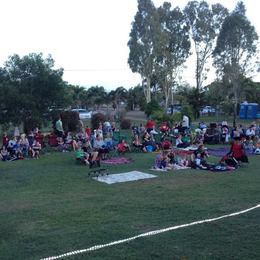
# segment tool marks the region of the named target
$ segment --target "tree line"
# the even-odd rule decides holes
[[[206,86],[204,84],[211,64],[216,68],[217,83],[213,86],[219,86],[221,92],[232,100],[234,118],[236,115],[237,107],[243,96],[243,86],[244,78],[248,77],[258,66],[257,55],[257,46],[258,36],[255,29],[246,16],[246,9],[243,2],[238,2],[234,10],[229,13],[229,10],[220,4],[209,5],[206,1],[190,1],[182,11],[179,7],[172,7],[170,2],[165,2],[157,9],[151,0],[138,0],[138,9],[133,21],[128,44],[130,52],[128,62],[132,71],[140,74],[143,80],[143,88],[146,100],[148,103],[152,100],[151,91],[154,88],[163,93],[165,108],[167,108],[171,97],[178,86],[178,79],[185,67],[185,63],[192,52],[196,56],[194,76],[196,80],[196,87],[192,90],[193,98],[192,105],[195,116],[198,117],[200,108],[203,103],[203,95]]]
[[[9,57],[4,66],[0,68],[0,124],[19,123],[31,120],[42,122],[42,120],[50,120],[52,112],[69,107],[97,107],[103,104],[110,105],[116,110],[123,101],[126,105],[127,109],[132,110],[138,107],[143,110],[152,102],[156,102],[160,107],[164,106],[164,112],[170,104],[177,102],[191,106],[194,116],[198,118],[200,109],[204,104],[216,106],[221,104],[223,109],[228,113],[232,113],[236,117],[239,102],[245,100],[257,103],[260,97],[260,85],[250,80],[250,75],[258,67],[257,54],[257,44],[258,36],[246,15],[246,10],[243,2],[239,2],[233,11],[229,12],[222,4],[209,5],[206,1],[190,1],[182,11],[179,7],[172,8],[170,3],[164,2],[162,6],[156,8],[151,0],[138,0],[138,9],[133,21],[128,43],[129,51],[128,63],[132,71],[140,74],[143,80],[141,84],[127,90],[122,86],[107,92],[104,86],[93,86],[87,89],[81,86],[72,85],[62,79],[63,68],[54,69],[54,60],[50,54],[46,59],[42,54],[31,53],[22,57],[16,54]],[[185,69],[185,63],[192,52],[192,45],[196,59],[196,68],[193,75],[196,80],[196,86],[191,86],[178,80]],[[205,82],[210,65],[215,66],[217,79],[211,84],[206,87]]]

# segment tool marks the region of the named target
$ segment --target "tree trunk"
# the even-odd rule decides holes
[[[146,104],[147,103],[151,102],[151,81],[150,77],[147,77],[146,80],[146,84],[143,84],[143,89],[146,100]]]

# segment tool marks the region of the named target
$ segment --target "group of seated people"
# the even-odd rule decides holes
[[[21,134],[14,136],[11,138],[5,133],[3,134],[2,141],[2,147],[0,150],[0,159],[3,161],[12,161],[27,158],[33,158],[38,159],[40,155],[40,152],[42,148],[42,136],[37,127],[34,131],[29,131],[28,135],[24,134]]]
[[[169,149],[163,149],[155,158],[154,169],[168,170],[183,169],[189,168],[205,170],[220,171],[233,170],[237,168],[242,163],[249,163],[248,158],[242,142],[239,138],[235,138],[231,144],[230,151],[224,156],[221,159],[218,163],[209,163],[207,160],[209,154],[207,150],[203,144],[201,144],[195,149],[187,151],[181,155],[174,150],[173,148]]]
[[[238,138],[242,138],[245,143],[245,145],[250,144],[252,145],[255,141],[256,142],[259,137],[260,132],[259,125],[258,127],[254,121],[250,125],[246,126],[241,125],[241,124],[235,127],[230,127],[226,121],[223,121],[223,122],[219,124],[213,123],[208,126],[203,122],[199,122],[199,127],[196,129],[197,135],[201,137],[205,143],[211,144],[224,143],[229,143],[231,139]]]

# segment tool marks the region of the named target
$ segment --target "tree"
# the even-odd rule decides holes
[[[151,102],[151,79],[154,69],[154,55],[155,47],[154,49],[156,33],[158,26],[158,16],[154,5],[151,0],[138,0],[138,10],[135,16],[134,20],[130,34],[130,39],[128,42],[128,46],[130,50],[128,61],[128,63],[132,71],[140,74],[143,80],[143,88],[147,103]]]
[[[115,90],[112,90],[108,95],[111,102],[112,102],[115,109],[117,112],[119,109],[119,107],[121,102],[125,102],[127,99],[128,92],[127,91],[124,87],[119,87]]]
[[[87,90],[83,87],[79,86],[75,86],[71,85],[70,86],[72,93],[72,97],[73,101],[72,106],[75,107],[79,108],[82,107],[86,107],[88,102],[86,102],[87,96]]]
[[[86,95],[84,95],[85,99],[85,102],[92,106],[96,106],[98,107],[103,104],[106,104],[107,102],[107,93],[102,85],[101,87],[98,86],[93,86],[88,89]]]
[[[127,108],[130,110],[134,110],[137,106],[141,109],[143,110],[145,107],[145,97],[142,88],[143,87],[139,85],[133,88],[131,88],[128,90],[127,101]]]
[[[185,18],[181,10],[177,7],[171,10],[171,4],[166,2],[158,10],[160,30],[157,35],[155,46],[156,46],[155,57],[155,72],[159,80],[158,83],[164,94],[165,105],[165,109],[169,108],[168,107],[170,95],[171,95],[176,78],[182,66],[187,59],[190,54],[190,44],[188,32],[188,27],[185,22]]]
[[[232,124],[236,125],[237,107],[240,100],[241,88],[241,79],[254,70],[254,66],[252,60],[256,57],[258,36],[254,27],[247,18],[245,14],[246,11],[243,3],[239,2],[234,10],[224,21],[217,40],[217,44],[213,54],[214,60],[214,65],[216,66],[218,75],[223,78],[223,81],[229,83],[232,94],[234,120]]]
[[[214,49],[215,42],[222,24],[225,18],[228,14],[228,10],[220,4],[215,4],[210,7],[207,2],[203,1],[200,2],[196,1],[190,1],[184,9],[184,13],[186,14],[186,21],[190,28],[190,34],[195,46],[196,64],[195,76],[196,78],[196,89],[194,93],[196,101],[195,112],[195,116],[198,117],[200,108],[202,104],[201,95],[203,84],[207,77],[207,73],[209,70],[206,66],[211,56]]]
[[[34,119],[38,121],[42,121],[44,116],[48,114],[51,109],[61,108],[67,105],[65,96],[66,88],[66,84],[62,79],[63,69],[54,69],[54,60],[50,55],[44,60],[42,53],[38,54],[32,53],[21,58],[17,54],[10,56],[1,72],[3,81],[0,86],[1,98],[1,113],[0,118],[6,122],[19,123]]]

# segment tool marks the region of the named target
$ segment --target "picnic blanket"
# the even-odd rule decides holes
[[[116,157],[102,161],[102,163],[113,165],[128,164],[133,162],[133,160],[128,158],[122,157]]]

